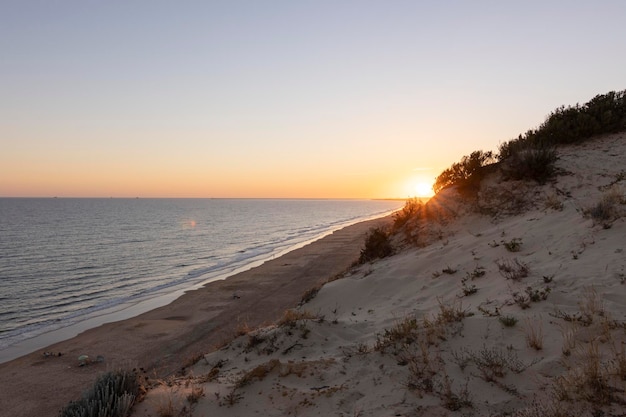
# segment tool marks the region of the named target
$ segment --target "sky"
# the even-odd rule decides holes
[[[540,124],[555,107],[585,102],[596,95],[626,89],[626,1],[507,1],[293,0],[285,1],[39,0],[0,0],[0,197],[134,197],[405,198],[419,194],[445,168],[475,150],[497,150],[499,145]]]

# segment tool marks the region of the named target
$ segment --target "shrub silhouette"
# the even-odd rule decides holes
[[[567,144],[578,143],[600,134],[614,133],[626,130],[626,90],[618,92],[610,92],[606,94],[596,96],[584,105],[566,106],[559,107],[548,116],[545,122],[536,129],[528,131],[523,135],[500,146],[498,158],[501,162],[526,149],[548,149],[560,144]]]
[[[393,248],[390,241],[389,236],[382,228],[372,228],[367,234],[365,242],[365,246],[361,251],[359,261],[361,263],[368,262],[378,258],[383,258],[393,254]]]
[[[542,147],[540,148],[529,148],[521,149],[507,159],[504,168],[503,168],[506,178],[517,180],[533,180],[542,184],[554,176],[556,171],[555,164],[557,157],[556,149],[553,147],[548,148]]]
[[[486,152],[480,151],[474,151],[468,156],[464,156],[459,163],[455,163],[449,168],[445,170],[437,177],[433,188],[436,193],[443,189],[453,185],[457,185],[461,191],[471,191],[477,188],[482,178],[486,172],[485,167],[495,161],[494,154],[490,151]]]
[[[418,216],[423,207],[423,203],[417,198],[409,198],[405,203],[402,209],[394,213],[394,229],[398,229],[405,225],[408,221]]]
[[[544,183],[555,174],[556,149],[557,145],[579,143],[597,135],[626,131],[626,90],[596,96],[584,105],[562,106],[553,111],[538,128],[529,130],[517,138],[501,144],[497,156],[491,152],[477,151],[473,152],[442,172],[437,178],[433,188],[436,193],[454,184],[462,195],[476,194],[481,180],[496,160],[503,163],[503,169],[506,179],[529,179]]]

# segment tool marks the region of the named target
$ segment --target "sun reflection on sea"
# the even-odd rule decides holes
[[[196,225],[196,221],[192,219],[188,219],[190,220],[185,220],[182,222],[182,226],[183,230],[195,229]]]

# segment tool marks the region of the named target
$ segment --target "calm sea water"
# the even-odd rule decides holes
[[[368,218],[380,216],[400,207],[404,203],[397,201],[356,200],[244,200],[222,199],[8,199],[0,199],[0,351],[26,339],[68,326],[104,311],[111,311],[137,301],[223,277],[242,267],[264,260],[346,225]]]

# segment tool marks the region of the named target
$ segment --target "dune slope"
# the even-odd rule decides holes
[[[442,192],[427,204],[446,216],[412,229],[416,244],[406,245],[396,255],[357,267],[340,279],[327,283],[311,301],[287,313],[278,324],[250,331],[217,351],[209,353],[184,376],[163,382],[135,407],[134,416],[183,415],[261,416],[539,416],[626,415],[626,171],[626,133],[601,137],[577,146],[558,148],[558,176],[546,185],[504,180],[495,172],[483,181],[477,205],[463,204],[451,189]]]

